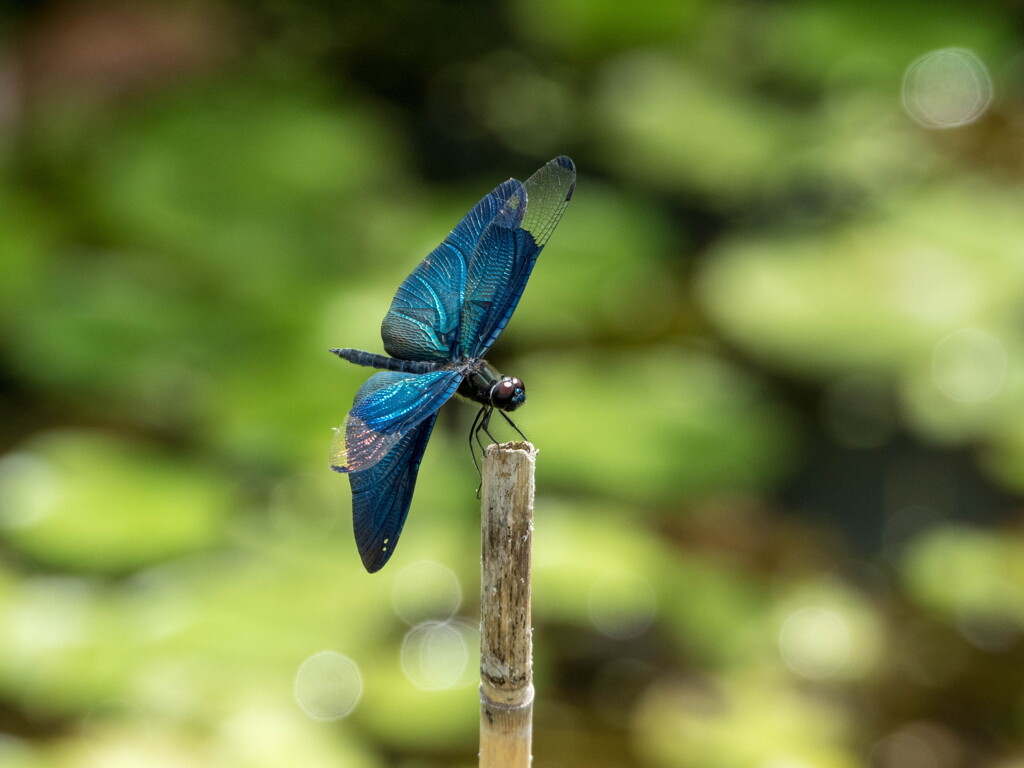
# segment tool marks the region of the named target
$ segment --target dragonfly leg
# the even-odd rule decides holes
[[[489,430],[490,419],[494,409],[490,407],[485,407],[486,412],[479,428],[488,436],[492,443],[497,443],[499,442]]]
[[[481,463],[477,460],[476,451],[476,447],[479,447],[481,454],[481,462],[485,449],[479,436],[481,429],[485,429],[484,424],[489,417],[489,412],[491,409],[487,406],[482,406],[474,418],[469,434],[469,440],[471,455],[474,465],[481,480],[481,485],[478,485],[476,493],[479,500],[482,488],[482,474]]]
[[[474,440],[479,430],[479,424],[485,407],[481,407],[475,416],[468,434],[468,440],[472,459],[476,470],[477,470],[478,476],[482,476],[481,467],[476,455],[476,448],[474,444]],[[478,437],[476,442],[479,443]]]
[[[529,440],[526,436],[511,419],[507,415],[504,411],[499,411],[500,414],[506,421],[519,435],[523,440],[528,442]]]

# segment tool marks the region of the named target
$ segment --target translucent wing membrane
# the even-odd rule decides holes
[[[399,439],[385,457],[365,471],[352,472],[349,476],[352,490],[354,534],[361,559],[367,571],[372,573],[382,569],[393,553],[408,514],[420,463],[436,418],[436,413],[425,419]]]
[[[469,357],[483,357],[507,324],[519,301],[538,255],[553,231],[573,194],[575,183],[575,167],[569,158],[562,156],[551,161],[539,170],[522,185],[526,206],[510,205],[510,211],[496,218],[482,235],[469,261],[460,335],[460,354]]]
[[[386,352],[401,359],[428,360],[452,359],[458,355],[459,330],[465,296],[468,259],[477,250],[482,237],[495,220],[507,218],[510,197],[517,206],[523,197],[522,184],[511,180],[500,185],[476,204],[442,242],[413,272],[401,285],[382,324],[382,335]]]
[[[521,226],[531,234],[537,247],[542,249],[557,225],[574,192],[576,177],[575,167],[571,159],[565,156],[559,156],[548,163],[536,172],[524,183],[528,198],[528,206]]]
[[[336,432],[330,451],[331,467],[337,472],[350,473],[364,471],[384,459],[411,429],[435,413],[454,393],[463,377],[457,371],[439,371],[423,374],[411,374],[387,371],[375,374],[357,392],[353,407],[342,426]]]

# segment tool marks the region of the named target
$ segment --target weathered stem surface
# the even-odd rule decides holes
[[[529,442],[513,442],[489,446],[485,452],[482,482],[481,674],[480,697],[480,768],[527,768],[531,761],[533,699],[532,668],[531,582],[535,449]]]

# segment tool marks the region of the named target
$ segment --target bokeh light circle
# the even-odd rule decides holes
[[[877,742],[871,751],[870,760],[870,768],[953,768],[963,763],[961,749],[952,735],[941,726],[927,721],[915,721],[906,725]]]
[[[431,621],[422,623],[409,631],[404,638],[401,650],[401,666],[407,678],[416,686],[425,690],[437,690],[454,687],[460,683],[469,660],[469,650],[466,638],[459,624],[452,622],[437,622]]]
[[[932,359],[932,376],[935,384],[948,398],[961,402],[978,402],[990,399],[1003,387],[1008,373],[1008,357],[1004,345],[994,336],[976,329],[963,329],[948,335],[935,346]]]
[[[947,129],[973,123],[986,111],[992,100],[992,83],[986,67],[973,52],[960,48],[949,48],[930,52],[915,60],[906,70],[903,81],[902,98],[904,109],[921,126],[932,129]]]
[[[645,631],[654,618],[657,606],[654,590],[648,580],[636,573],[626,570],[616,570],[603,573],[592,585],[589,596],[588,608],[591,621],[599,631],[611,638],[622,639],[636,636]]]
[[[462,588],[457,576],[451,569],[435,561],[422,560],[410,564],[398,573],[392,585],[392,601],[395,612],[409,625],[415,626],[427,621],[446,621],[454,615],[462,603]]]
[[[362,677],[358,665],[348,657],[333,651],[322,651],[307,658],[300,666],[295,677],[294,690],[295,699],[304,712],[311,718],[323,721],[341,719],[353,711],[362,695],[363,687]]]
[[[834,611],[816,607],[806,607],[791,613],[784,622],[779,633],[779,648],[783,661],[797,674],[810,680],[831,677],[845,665],[850,656],[852,645],[852,633],[846,621]]]

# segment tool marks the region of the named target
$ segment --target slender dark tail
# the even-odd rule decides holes
[[[346,348],[330,349],[331,352],[348,361],[358,365],[380,369],[410,373],[425,373],[437,370],[438,363],[431,361],[419,361],[403,360],[361,350]]]

